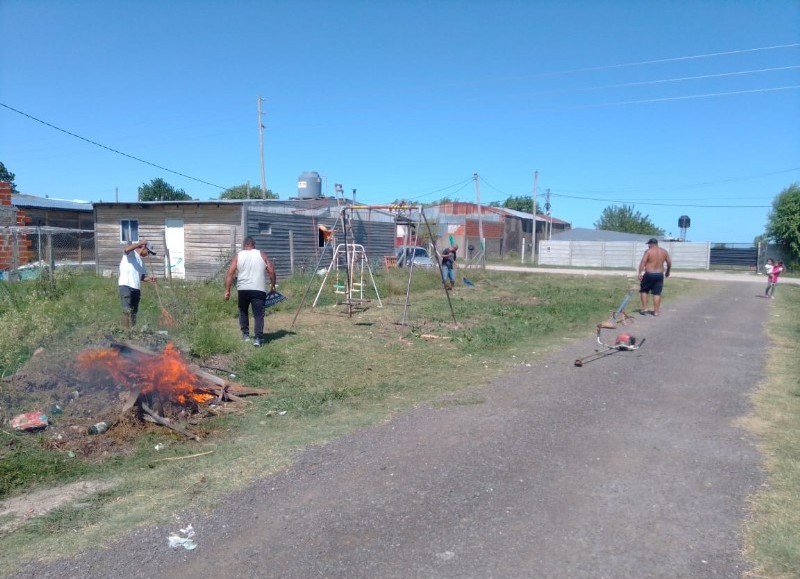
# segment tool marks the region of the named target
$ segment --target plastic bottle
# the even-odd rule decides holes
[[[108,424],[103,421],[89,427],[88,434],[92,435],[96,434],[100,434],[108,430]]]

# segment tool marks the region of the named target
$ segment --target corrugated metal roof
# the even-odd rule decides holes
[[[67,210],[89,212],[93,212],[93,207],[92,203],[71,201],[39,197],[21,194],[12,194],[11,199],[12,206],[23,208],[27,207],[32,208],[62,210]]]
[[[469,202],[453,202],[440,205],[436,205],[426,208],[426,212],[430,212],[434,215],[450,216],[473,215],[477,216],[477,204]],[[483,215],[492,214],[530,220],[533,217],[531,213],[514,210],[509,208],[481,205]],[[551,222],[555,224],[561,224],[568,225],[568,222],[558,218],[541,214],[537,214],[536,218],[537,222]]]

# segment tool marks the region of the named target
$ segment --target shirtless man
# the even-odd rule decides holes
[[[669,254],[666,250],[658,247],[658,239],[652,238],[647,242],[648,248],[641,259],[638,269],[638,275],[640,282],[641,311],[642,315],[648,314],[648,293],[652,293],[654,309],[652,315],[659,316],[664,278],[670,276],[671,262]]]

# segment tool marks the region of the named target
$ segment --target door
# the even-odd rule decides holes
[[[167,247],[165,254],[165,267],[169,269],[173,278],[181,279],[185,279],[184,238],[184,223],[183,219],[166,219],[165,224],[165,235]]]

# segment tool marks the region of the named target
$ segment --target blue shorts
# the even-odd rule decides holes
[[[655,296],[660,295],[662,292],[664,280],[664,273],[645,272],[640,284],[640,293],[650,293]]]

